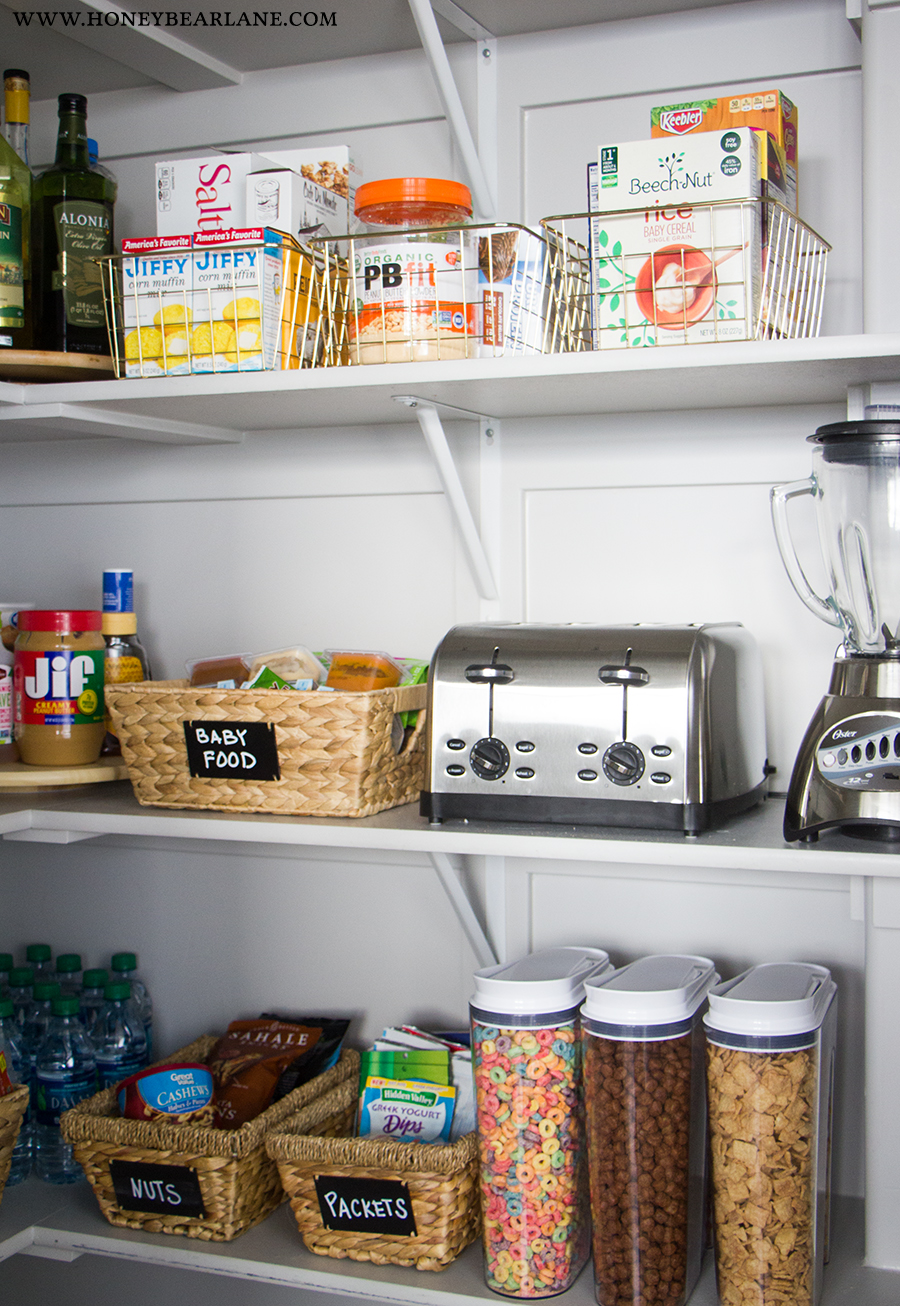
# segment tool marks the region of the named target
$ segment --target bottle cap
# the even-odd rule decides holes
[[[0,1000],[0,1019],[6,1018],[13,1015],[14,1007],[11,999],[5,998]]]
[[[98,968],[85,970],[82,978],[83,989],[91,989],[104,988],[108,981],[108,971],[105,969]]]
[[[8,123],[29,123],[30,82],[28,73],[23,70],[10,68],[4,71],[6,119]]]
[[[13,968],[13,956],[9,953],[0,953],[0,972],[9,971]]]
[[[111,969],[118,972],[135,970],[137,964],[137,957],[135,953],[131,952],[120,952],[113,955],[111,961]]]
[[[51,1011],[53,1015],[66,1016],[77,1015],[79,1011],[79,1001],[77,997],[73,995],[60,995],[53,998]]]
[[[82,959],[80,954],[75,953],[58,955],[56,961],[56,969],[58,973],[70,974],[82,970]]]
[[[31,967],[15,967],[9,973],[9,983],[11,987],[32,987],[34,980],[34,973]]]
[[[355,211],[357,215],[363,215],[365,209],[370,206],[391,203],[421,205],[430,207],[448,205],[464,209],[470,216],[472,212],[471,192],[464,184],[450,180],[418,177],[403,177],[372,181],[359,186],[356,192]]]
[[[60,991],[60,985],[55,982],[38,982],[33,987],[33,997],[35,1001],[47,1001],[59,995]]]
[[[52,951],[49,945],[43,944],[33,944],[26,947],[26,958],[28,962],[36,964],[51,960],[52,955]]]
[[[87,111],[87,100],[85,96],[73,93],[64,93],[58,96],[58,111],[60,116],[70,113],[77,113],[86,115]]]
[[[131,997],[131,984],[126,981],[108,982],[104,989],[104,996],[107,1001],[120,1000],[124,1000]]]
[[[101,612],[89,610],[33,610],[19,612],[19,629],[26,631],[49,631],[60,634],[68,634],[86,631],[101,631]]]
[[[102,579],[102,608],[105,613],[115,613],[130,612],[134,611],[133,588],[133,572],[132,568],[116,567],[104,568]]]
[[[102,617],[102,634],[107,635],[128,635],[137,633],[137,622],[136,615],[132,612],[103,612]]]

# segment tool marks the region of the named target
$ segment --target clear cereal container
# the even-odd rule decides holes
[[[698,1278],[704,1245],[706,1176],[706,1109],[702,1010],[708,990],[719,978],[710,959],[688,955],[649,956],[586,982],[582,1021],[584,1036],[584,1078],[596,1300],[602,1306],[683,1306]]]
[[[724,1306],[813,1306],[819,1299],[828,1246],[830,1130],[836,1030],[836,987],[827,968],[803,963],[773,963],[755,967],[710,991],[706,1024],[709,1113],[718,1292]]]
[[[539,1298],[557,1295],[570,1287],[585,1264],[591,1248],[583,1115],[579,1008],[587,979],[609,968],[608,954],[595,948],[561,947],[534,953],[518,961],[478,971],[470,1007],[480,1158],[486,1284],[495,1292],[516,1298]]]

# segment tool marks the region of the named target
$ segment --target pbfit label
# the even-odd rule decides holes
[[[52,289],[63,292],[66,318],[69,325],[81,327],[103,327],[105,321],[100,267],[94,260],[111,253],[111,226],[109,213],[104,205],[86,200],[67,200],[53,206],[54,224],[57,239],[58,261],[52,277]]]
[[[103,691],[104,679],[104,650],[96,650],[79,653],[64,650],[37,652],[24,650],[16,652],[14,668],[15,721],[21,724],[59,725],[94,724],[105,720]]]
[[[38,1124],[54,1127],[58,1126],[61,1114],[97,1091],[97,1078],[95,1069],[65,1079],[50,1079],[44,1076],[38,1071],[36,1082],[36,1104],[35,1117]]]

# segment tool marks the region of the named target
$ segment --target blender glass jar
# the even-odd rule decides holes
[[[364,184],[356,192],[355,212],[369,233],[352,239],[353,293],[348,328],[352,364],[455,359],[477,356],[476,310],[477,251],[474,233],[464,229],[473,212],[470,191],[459,182],[434,178],[392,178]]]
[[[719,980],[712,961],[700,956],[665,955],[646,957],[624,968],[608,971],[586,983],[582,1020],[584,1035],[584,1078],[596,1299],[600,1306],[683,1306],[698,1279],[704,1245],[706,1150],[704,1043],[700,1016],[709,987]]]
[[[828,1241],[830,1131],[836,1020],[836,987],[827,968],[803,963],[772,963],[758,966],[710,990],[706,1025],[709,1116],[717,1278],[720,1301],[748,1306],[775,1306],[789,1300],[793,1306],[815,1306],[820,1294]]]
[[[557,1295],[570,1287],[588,1259],[590,1238],[581,1072],[580,1006],[586,980],[609,968],[608,954],[593,948],[560,947],[538,952],[517,961],[475,972],[475,992],[470,1005],[477,1116],[480,1150],[486,1286],[498,1293],[516,1298],[539,1298]]]

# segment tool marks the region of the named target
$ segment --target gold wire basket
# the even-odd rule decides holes
[[[313,238],[310,245],[334,256],[327,267],[347,270],[347,357],[351,364],[449,360],[560,352],[571,347],[559,331],[550,281],[559,260],[551,252],[557,236],[549,231],[539,233],[519,224],[492,224],[407,228],[360,235]]]
[[[578,351],[759,339],[816,337],[820,330],[827,260],[831,247],[817,233],[777,201],[760,199],[666,209],[640,208],[614,212],[579,213],[545,218],[540,223],[548,238],[551,273],[549,280],[558,330],[570,349]]]
[[[346,363],[346,315],[348,284],[346,271],[328,251],[301,244],[283,233],[269,233],[262,239],[242,239],[190,248],[120,254],[99,260],[110,345],[117,378],[280,370]]]

